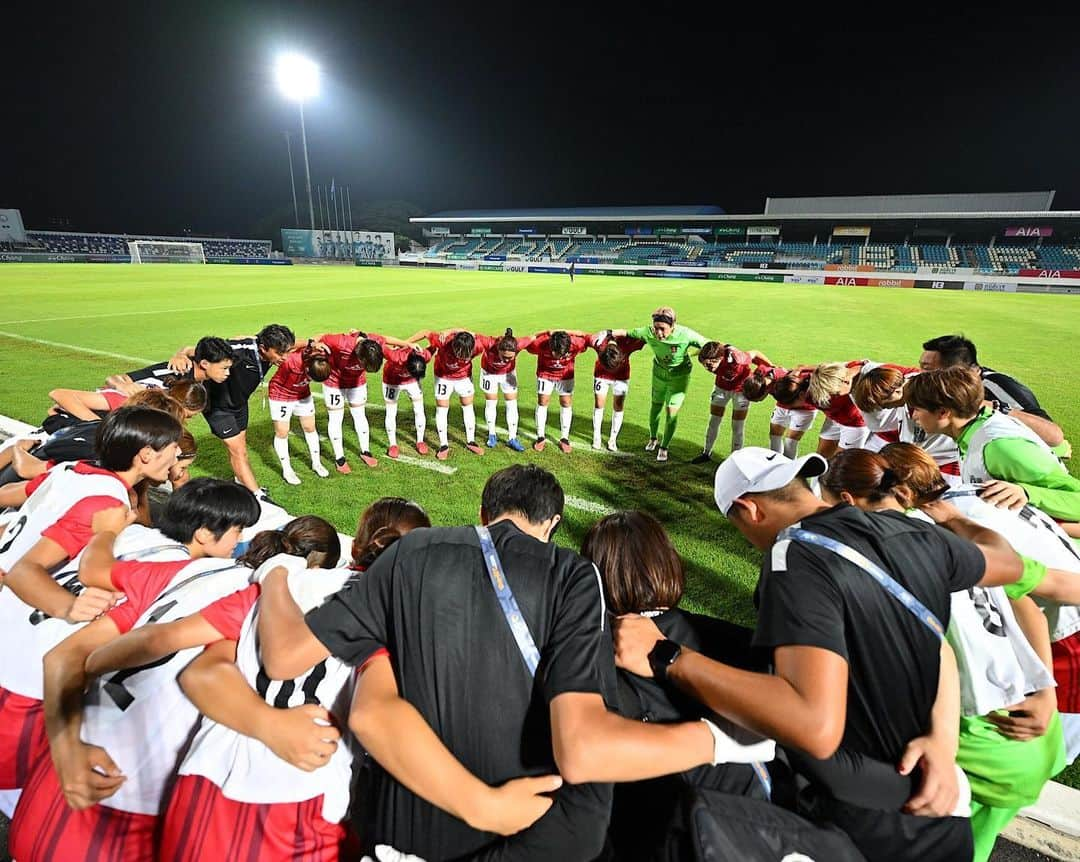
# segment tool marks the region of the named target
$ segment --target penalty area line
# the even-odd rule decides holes
[[[605,516],[613,513],[615,510],[611,508],[577,496],[569,495],[565,497],[565,503],[573,508],[593,514]]]
[[[17,340],[73,351],[119,359],[144,364],[150,364],[153,360],[112,352],[99,350],[85,347],[22,335],[0,329],[0,336]]]
[[[426,469],[446,475],[454,475],[458,470],[458,468],[436,462],[428,461],[405,455],[399,455],[397,459],[391,459],[410,465]]]

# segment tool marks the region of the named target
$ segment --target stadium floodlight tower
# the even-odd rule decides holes
[[[302,142],[307,192],[311,225],[311,230],[315,231],[315,222],[304,117],[304,103],[317,95],[319,86],[319,66],[309,59],[296,53],[288,53],[280,56],[276,62],[275,75],[280,90],[286,98],[299,104]]]

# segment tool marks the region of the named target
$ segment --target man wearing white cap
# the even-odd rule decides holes
[[[959,793],[953,765],[959,717],[955,683],[938,688],[941,673],[956,674],[952,653],[942,648],[941,634],[949,622],[950,593],[976,585],[1014,582],[1023,570],[1019,559],[1000,537],[965,520],[950,520],[945,530],[898,513],[867,513],[846,504],[830,507],[812,494],[806,479],[824,473],[828,463],[814,454],[793,461],[768,449],[753,447],[734,452],[716,471],[714,493],[717,506],[754,546],[765,552],[756,597],[759,614],[753,645],[772,651],[773,675],[742,671],[709,659],[664,639],[650,619],[620,618],[616,627],[616,664],[642,676],[659,675],[729,719],[772,738],[785,747],[794,770],[810,784],[799,803],[810,817],[844,829],[867,858],[915,861],[972,859],[972,836],[965,818],[940,816],[955,811]]]

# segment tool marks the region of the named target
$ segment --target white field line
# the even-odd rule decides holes
[[[604,515],[612,514],[615,510],[609,507],[575,496],[570,495],[565,497],[565,503],[573,508],[593,514]]]
[[[94,349],[43,339],[35,338],[6,331],[0,329],[0,336],[23,341],[80,352],[125,360],[143,364],[150,364],[153,360],[112,352]]]
[[[458,471],[458,468],[454,467],[435,461],[424,460],[404,455],[400,455],[396,460],[410,465],[419,467],[447,475],[452,475]]]

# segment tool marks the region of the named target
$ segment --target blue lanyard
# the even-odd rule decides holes
[[[521,613],[513,593],[504,576],[501,561],[491,538],[489,530],[483,526],[476,526],[475,530],[479,539],[486,568],[503,614],[506,619],[530,676],[534,677],[540,660],[540,655],[526,621]]]
[[[767,799],[771,800],[771,787],[772,789],[771,777],[764,763],[759,761],[755,761],[750,764],[754,771],[756,776],[763,788]]]
[[[934,633],[935,637],[940,641],[944,636],[944,628],[936,616],[905,588],[896,581],[881,567],[853,548],[832,538],[797,527],[789,527],[779,534],[778,541],[792,540],[824,548],[831,551],[871,575],[879,584],[899,601]]]

